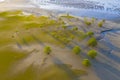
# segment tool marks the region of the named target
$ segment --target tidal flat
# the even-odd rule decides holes
[[[119,80],[120,78],[120,43],[119,45],[120,37],[120,26],[119,22],[115,22],[103,19],[99,19],[92,17],[93,18],[76,16],[66,13],[57,14],[54,12],[34,7],[29,7],[29,8],[24,6],[14,7],[8,7],[2,6],[0,14],[0,80]],[[7,4],[3,2],[2,5],[3,5]],[[16,1],[17,4],[20,1]]]

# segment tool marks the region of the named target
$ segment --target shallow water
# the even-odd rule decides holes
[[[76,16],[80,16],[95,17],[101,19],[107,19],[111,20],[116,19],[120,19],[120,0],[109,0],[111,1],[103,0],[83,0],[85,1],[81,0],[83,1],[79,0],[61,0],[63,1],[59,0],[43,0],[45,1],[41,0],[32,0],[33,3],[41,8],[46,9],[47,9],[59,12],[59,13],[63,12],[64,14],[64,12],[69,13]]]

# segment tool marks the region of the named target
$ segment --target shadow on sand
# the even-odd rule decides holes
[[[81,80],[77,78],[79,77],[69,68],[69,67],[56,57],[53,57],[52,55],[52,61],[53,61],[55,65],[61,69],[62,69],[67,72],[71,79],[74,80]]]

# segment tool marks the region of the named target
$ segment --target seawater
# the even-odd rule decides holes
[[[41,8],[46,9],[47,9],[59,12],[60,13],[69,13],[76,16],[90,17],[94,17],[102,19],[109,19],[111,20],[116,19],[120,19],[120,0],[31,0],[32,2]]]

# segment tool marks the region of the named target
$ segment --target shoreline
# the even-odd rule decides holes
[[[102,19],[103,19],[114,22],[119,23],[120,21],[120,15],[118,15],[115,13],[110,13],[103,11],[95,10],[83,9],[69,8],[64,8],[60,6],[57,7],[53,6],[55,8],[51,8],[51,6],[49,7],[44,7],[44,4],[42,7],[42,5],[40,6],[36,4],[31,1],[25,0],[20,0],[22,1],[18,0],[19,1],[14,0],[10,3],[12,4],[9,4],[9,1],[5,0],[7,1],[0,2],[0,11],[13,10],[20,10],[18,9],[23,10],[25,9],[26,10],[31,8],[32,10],[29,11],[34,12],[36,8],[36,10],[41,10],[45,12],[45,11],[49,13],[49,12],[53,14],[53,13],[58,15],[61,14],[68,13],[73,16],[82,17],[86,17],[90,18],[94,17],[101,20]],[[47,6],[46,4],[45,6]],[[38,13],[40,13],[39,11]],[[26,3],[27,2],[29,3]],[[60,10],[57,10],[58,9]]]

